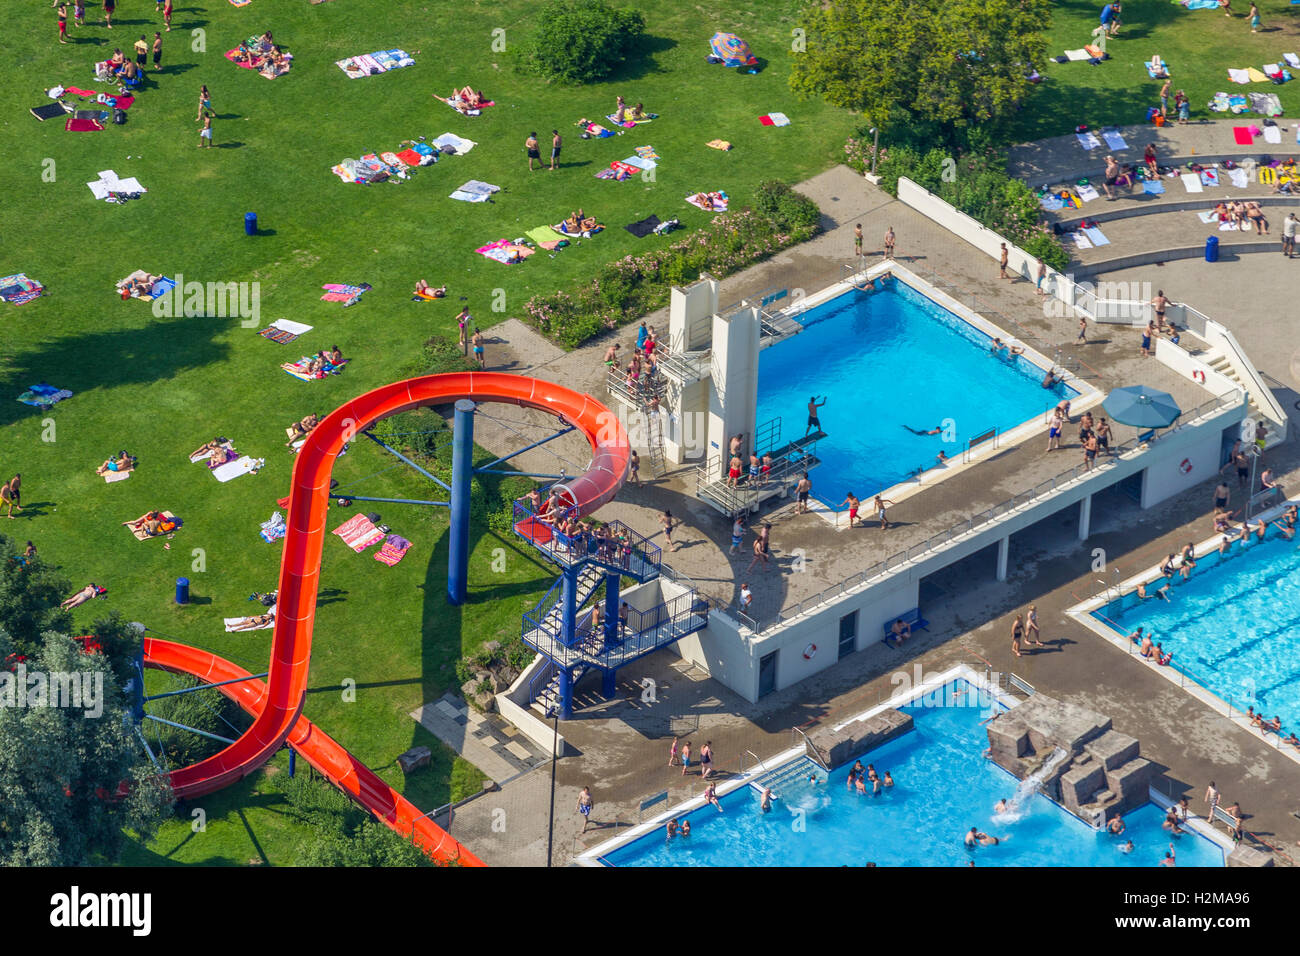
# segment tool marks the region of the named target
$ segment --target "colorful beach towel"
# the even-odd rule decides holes
[[[326,293],[320,297],[324,301],[331,301],[342,302],[346,305],[351,305],[360,299],[361,295],[370,290],[371,286],[365,282],[360,285],[328,284],[322,286]]]
[[[1203,186],[1216,187],[1220,185],[1217,170],[1211,169],[1201,170],[1200,176]]]
[[[40,296],[44,290],[42,285],[24,274],[20,273],[0,278],[0,300],[13,305],[25,304]]]
[[[350,78],[358,78],[364,76],[375,75],[410,66],[415,62],[411,56],[402,50],[375,51],[376,52],[338,61],[335,63]]]
[[[71,391],[54,387],[45,383],[41,383],[30,387],[16,399],[21,403],[40,408],[47,409],[73,395]]]
[[[534,254],[535,250],[525,246],[517,244],[505,239],[501,239],[474,250],[478,253],[486,257],[505,264],[515,264]]]
[[[94,119],[88,118],[81,118],[69,117],[65,124],[65,131],[100,131],[105,128],[101,123]]]
[[[761,116],[760,115],[759,120],[762,125],[780,127],[787,126],[791,123],[784,113],[776,112]]]
[[[313,375],[309,371],[313,356],[304,356],[296,362],[290,363],[283,363],[280,367],[288,374],[300,380],[308,382],[323,378],[328,375],[337,374],[349,363],[351,359],[344,359],[337,365],[326,363],[317,374]]]
[[[331,532],[340,537],[348,547],[357,553],[383,539],[385,535],[363,514],[356,514]]]
[[[395,534],[390,534],[382,546],[374,555],[375,559],[391,567],[400,563],[411,546],[411,542]]]
[[[285,319],[278,319],[266,328],[261,330],[258,334],[280,344],[289,344],[301,335],[312,330],[312,326]]]

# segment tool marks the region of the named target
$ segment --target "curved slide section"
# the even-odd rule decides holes
[[[427,376],[383,386],[354,399],[329,414],[308,436],[296,459],[292,476],[268,681],[248,680],[218,688],[255,717],[252,726],[236,741],[203,762],[173,771],[170,781],[178,798],[196,797],[223,788],[262,766],[286,740],[323,774],[399,832],[409,836],[414,823],[417,842],[444,858],[458,858],[463,864],[480,862],[322,731],[301,715],[307,681],[333,463],[344,446],[375,421],[418,407],[464,399],[512,404],[539,409],[560,417],[586,434],[594,455],[587,471],[563,485],[563,494],[581,514],[590,513],[613,498],[626,478],[630,449],[627,434],[615,415],[593,397],[547,381],[502,373],[477,372]],[[208,652],[167,641],[149,639],[145,644],[146,664],[212,682],[247,677],[247,671]]]

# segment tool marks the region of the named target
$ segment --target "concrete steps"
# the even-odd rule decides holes
[[[1261,409],[1254,397],[1254,390],[1244,381],[1235,365],[1222,353],[1216,350],[1209,353],[1204,359],[1210,368],[1226,377],[1249,394],[1248,409],[1251,418],[1264,419],[1274,426],[1269,429],[1269,433],[1265,440],[1265,449],[1270,449],[1284,440],[1284,434],[1280,426],[1273,423],[1271,417]]]

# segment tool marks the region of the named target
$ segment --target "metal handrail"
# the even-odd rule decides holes
[[[1008,514],[1081,477],[1106,471],[1128,452],[1139,451],[1147,442],[1141,442],[1135,437],[1117,446],[1111,457],[1089,469],[1082,463],[1036,485],[1031,494],[1022,492],[994,507],[980,512],[956,523],[952,527],[889,557],[870,569],[856,573],[815,595],[805,598],[793,605],[797,610],[791,612],[788,604],[778,615],[777,622],[783,622],[813,608],[829,602],[847,590],[880,574],[894,571],[917,556],[934,550],[939,546],[984,526],[998,516]],[[1238,405],[1245,400],[1245,393],[1238,389],[1208,401],[1181,416],[1179,423],[1166,431],[1175,432],[1229,404]],[[1158,436],[1149,442],[1159,441]]]
[[[617,667],[643,654],[675,642],[688,633],[707,624],[709,607],[692,590],[646,610],[630,609],[626,628],[620,623],[618,630],[621,640],[612,646],[604,646],[603,632],[579,631],[579,644],[569,647],[544,628],[524,633],[523,638],[526,644],[554,661],[570,666],[575,663],[593,664],[606,668]],[[629,637],[622,638],[624,631],[631,632]]]

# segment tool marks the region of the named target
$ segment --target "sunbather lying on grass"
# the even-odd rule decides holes
[[[712,209],[723,205],[726,201],[720,192],[700,192],[691,196],[688,201],[702,205]]]
[[[318,413],[313,413],[296,422],[286,428],[286,434],[290,437],[285,447],[291,447],[298,441],[306,437],[320,423],[320,417]]]
[[[269,613],[245,618],[229,627],[229,631],[240,631],[257,629],[274,622],[274,613]]]
[[[476,91],[468,85],[452,92],[448,99],[456,109],[462,112],[472,109],[477,109],[487,102],[481,91]]]
[[[190,455],[191,460],[196,461],[204,457],[210,457],[213,452],[219,449],[229,441],[223,437],[218,437],[203,444]]]
[[[580,207],[564,220],[564,224],[567,231],[573,234],[576,234],[588,231],[596,227],[598,224],[596,217],[587,217]]]
[[[175,523],[159,511],[151,511],[135,521],[126,523],[132,531],[142,531],[148,536],[154,536],[170,532],[175,529]]]
[[[132,472],[137,460],[124,451],[120,451],[117,456],[111,457],[100,465],[96,471],[97,475],[103,475],[110,472]]]
[[[64,609],[69,609],[83,604],[96,597],[99,593],[99,588],[94,583],[90,583],[70,597],[62,602],[60,607]]]
[[[413,295],[413,299],[418,299],[440,298],[445,297],[447,291],[446,286],[436,288],[432,287],[426,280],[421,279],[416,283]]]
[[[143,297],[152,294],[153,285],[163,276],[146,274],[141,277],[128,279],[123,288],[124,292],[129,296]]]

